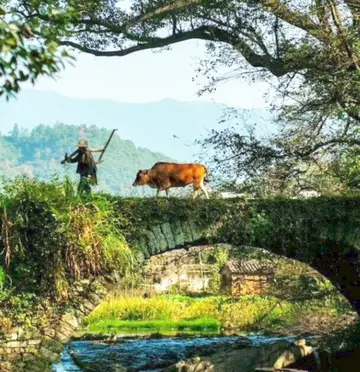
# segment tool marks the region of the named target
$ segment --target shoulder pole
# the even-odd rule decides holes
[[[103,150],[100,155],[98,160],[97,161],[98,163],[101,162],[102,156],[103,158],[104,153],[106,150],[106,149],[108,146],[116,130],[117,132],[117,129],[114,129],[111,134],[108,140],[105,145]]]

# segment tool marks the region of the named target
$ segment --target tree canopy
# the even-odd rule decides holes
[[[57,52],[57,44],[53,41],[42,38],[41,41],[36,39],[37,28],[28,26],[25,18],[17,16],[12,9],[9,14],[2,6],[4,2],[0,0],[0,96],[5,95],[7,99],[12,95],[18,93],[21,83],[28,81],[34,82],[39,75],[51,75],[59,71],[63,66],[63,58],[70,56],[64,50],[61,56]],[[10,2],[6,2],[8,6]]]

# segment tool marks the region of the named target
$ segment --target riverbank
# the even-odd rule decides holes
[[[85,320],[82,332],[100,333],[107,334],[123,332],[130,333],[138,333],[144,331],[148,333],[174,334],[184,332],[200,332],[218,334],[222,331],[227,330],[234,333],[255,332],[286,335],[313,334],[327,334],[341,329],[355,321],[356,316],[342,299],[338,296],[332,296],[319,300],[310,300],[297,303],[282,301],[273,296],[244,296],[237,298],[222,296],[209,296],[195,297],[176,295],[163,295],[152,298],[134,297],[123,297],[108,299],[95,309]]]

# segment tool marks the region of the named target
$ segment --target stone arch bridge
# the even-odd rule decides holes
[[[240,247],[244,245],[264,248],[274,253],[307,263],[329,279],[347,299],[357,313],[360,314],[360,198],[321,198],[301,200],[281,199],[254,201],[245,201],[241,199],[211,200],[160,199],[115,199],[117,209],[121,215],[127,219],[126,238],[141,262],[152,256],[169,250],[208,243],[228,243]],[[68,303],[57,310],[55,318],[51,319],[43,328],[28,332],[20,328],[14,329],[0,340],[0,370],[21,371],[46,371],[54,361],[58,360],[61,351],[79,326],[83,318],[92,311],[121,279],[117,272],[101,274],[95,278],[76,282],[72,287]]]

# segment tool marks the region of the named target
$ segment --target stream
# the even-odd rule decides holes
[[[53,366],[53,372],[79,372],[83,370],[76,365],[71,355],[75,353],[77,361],[81,361],[89,370],[103,372],[124,370],[119,367],[125,367],[132,371],[145,372],[160,372],[164,368],[184,359],[191,357],[199,350],[213,350],[221,346],[232,345],[239,342],[253,346],[272,343],[281,340],[294,340],[290,337],[273,337],[257,335],[246,335],[246,339],[242,336],[191,336],[169,337],[154,338],[130,337],[119,338],[115,344],[109,344],[102,340],[92,341],[72,341],[65,347],[62,353],[60,362]]]

